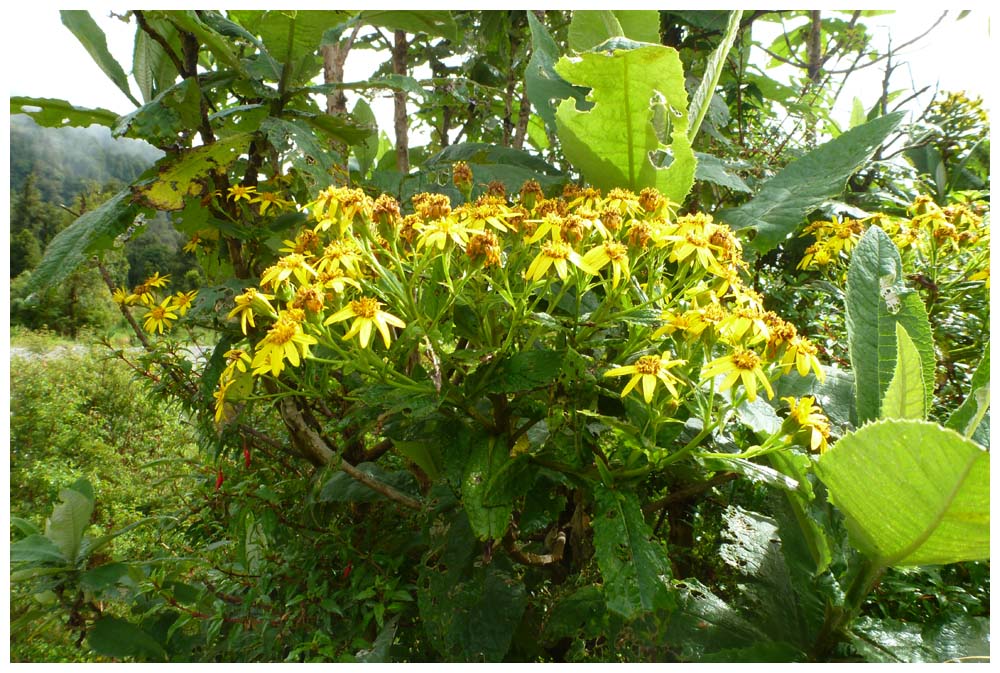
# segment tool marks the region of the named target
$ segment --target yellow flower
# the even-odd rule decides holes
[[[123,287],[117,287],[112,294],[112,299],[116,304],[124,306],[135,304],[135,296],[129,293]]]
[[[725,271],[717,261],[714,252],[715,246],[711,245],[708,238],[693,230],[689,230],[685,233],[669,236],[668,239],[674,240],[675,244],[669,256],[669,261],[682,262],[689,257],[699,265],[716,275],[725,275]]]
[[[222,423],[224,416],[229,416],[225,412],[233,406],[228,404],[225,399],[228,389],[234,382],[234,378],[220,377],[218,390],[213,393],[215,400],[215,420],[216,424]]]
[[[793,397],[783,397],[782,400],[788,403],[790,407],[789,416],[783,424],[782,429],[790,439],[794,441],[798,439],[805,440],[807,434],[810,450],[817,451],[822,454],[827,450],[827,442],[830,432],[830,426],[828,418],[822,413],[822,409],[814,404],[814,398],[810,396],[805,396],[797,400]]]
[[[323,255],[316,264],[317,272],[331,272],[343,268],[346,273],[356,277],[361,275],[360,263],[362,260],[361,251],[354,239],[348,238],[334,240],[324,248]]]
[[[154,272],[153,276],[147,278],[143,285],[153,288],[157,288],[164,287],[169,284],[170,275],[160,276],[158,272]]]
[[[790,338],[781,362],[782,368],[786,374],[794,364],[800,376],[806,376],[811,368],[813,370],[818,380],[822,382],[825,376],[816,355],[818,348],[807,339],[796,335]]]
[[[337,294],[342,294],[345,288],[348,284],[360,290],[360,284],[355,280],[345,275],[342,269],[331,269],[333,270],[320,271],[317,276],[316,285],[332,291]]]
[[[252,186],[234,185],[228,189],[228,198],[236,202],[242,199],[251,202],[252,195],[256,194],[256,187]]]
[[[287,359],[293,367],[298,367],[301,360],[309,357],[309,346],[318,343],[316,338],[303,333],[301,323],[287,312],[283,312],[264,338],[257,344],[256,351],[252,362],[253,374],[258,375],[269,372],[274,376],[278,376],[285,367],[284,361]]]
[[[144,316],[144,329],[150,333],[163,332],[164,328],[170,329],[170,321],[177,320],[178,315],[173,312],[172,297],[167,297],[158,305],[152,305]]]
[[[567,244],[559,240],[543,242],[542,249],[530,264],[525,276],[528,281],[535,281],[545,276],[550,266],[555,266],[559,278],[565,281],[568,271],[567,260],[591,275],[596,275],[596,271],[585,265],[580,255]]]
[[[361,347],[366,348],[371,338],[373,325],[379,330],[387,348],[390,344],[391,336],[388,326],[392,325],[401,328],[405,328],[406,324],[399,318],[381,310],[381,303],[373,298],[363,297],[349,303],[348,306],[328,317],[323,324],[327,325],[352,318],[356,318],[342,340],[348,340],[358,334]]]
[[[990,266],[988,263],[983,269],[971,275],[968,280],[973,281],[981,280],[985,281],[985,287],[990,290]]]
[[[195,253],[199,250],[199,246],[201,242],[200,236],[196,233],[191,236],[191,237],[187,243],[183,247],[183,252]]]
[[[243,294],[235,297],[235,308],[227,315],[228,319],[240,315],[242,332],[247,335],[247,324],[255,328],[254,317],[254,312],[261,313],[266,313],[272,316],[277,314],[268,300],[275,297],[259,292],[254,288],[247,288]]]
[[[282,199],[277,192],[260,192],[257,196],[248,202],[259,204],[259,212],[261,216],[265,215],[267,210],[272,206],[280,210],[292,205],[290,201]]]
[[[672,360],[664,355],[649,355],[638,358],[634,364],[615,368],[604,373],[604,377],[630,375],[632,376],[620,395],[624,397],[641,382],[643,396],[647,404],[651,402],[654,394],[657,381],[661,381],[674,397],[679,396],[674,383],[681,381],[667,370],[685,362],[684,360]]]
[[[737,381],[741,381],[747,393],[747,399],[752,402],[757,398],[757,381],[759,380],[767,392],[769,400],[773,398],[774,394],[773,390],[761,367],[761,359],[758,354],[750,350],[742,348],[736,348],[733,353],[716,359],[706,364],[702,370],[702,381],[708,380],[722,374],[727,376],[718,390],[722,392],[733,386]]]
[[[483,233],[479,231],[469,230],[464,223],[458,221],[451,216],[446,216],[423,225],[419,227],[420,234],[417,239],[416,246],[418,250],[426,246],[443,250],[449,240],[464,250],[470,233]]]
[[[291,253],[278,260],[276,264],[266,269],[261,279],[260,286],[270,285],[272,289],[276,289],[282,283],[286,282],[290,276],[294,276],[300,284],[307,284],[311,277],[316,277],[316,270],[307,263],[303,254]]]
[[[605,241],[585,254],[582,258],[582,265],[596,272],[608,264],[612,264],[613,272],[613,287],[617,287],[622,275],[627,279],[630,277],[629,262],[626,245],[613,241]]]
[[[182,292],[176,292],[173,298],[173,309],[177,311],[180,316],[185,316],[198,293],[197,289],[186,293]]]
[[[284,247],[280,248],[278,252],[291,253],[297,253],[309,257],[317,250],[321,243],[319,236],[313,231],[309,229],[304,229],[296,236],[294,240],[283,240]]]
[[[225,369],[229,371],[238,370],[244,373],[248,371],[248,367],[252,365],[250,355],[246,353],[243,349],[231,349],[224,354],[229,363]]]

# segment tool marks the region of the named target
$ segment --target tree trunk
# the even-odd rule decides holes
[[[409,173],[408,140],[408,124],[406,108],[406,91],[395,91],[394,96],[394,115],[396,144],[397,166],[398,170],[405,175]],[[393,73],[402,76],[407,76],[407,50],[408,44],[405,31],[396,30],[394,34],[394,45],[392,51],[392,59]]]

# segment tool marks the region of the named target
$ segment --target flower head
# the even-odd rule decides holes
[[[198,293],[198,290],[193,290],[189,292],[177,292],[173,298],[173,309],[177,311],[180,316],[184,316],[187,312],[192,304]]]
[[[158,305],[151,305],[148,311],[144,316],[144,329],[150,333],[162,333],[164,328],[169,329],[171,321],[178,319],[178,315],[173,312],[175,308],[172,303],[172,297],[167,297]]]
[[[676,399],[678,393],[674,383],[680,381],[677,377],[670,373],[669,369],[685,362],[684,360],[673,360],[663,355],[647,355],[639,358],[631,365],[617,367],[605,372],[604,376],[615,376],[632,375],[621,394],[623,398],[641,382],[644,400],[648,403],[652,401],[657,381],[661,382]]]
[[[309,357],[309,346],[318,343],[317,339],[303,332],[301,323],[293,312],[283,312],[264,338],[257,345],[252,364],[254,376],[268,372],[277,377],[285,367],[284,361],[287,359],[293,367],[299,366],[301,359]]]
[[[783,397],[782,400],[788,403],[790,407],[789,416],[782,425],[782,429],[790,439],[807,443],[812,451],[817,451],[822,454],[827,450],[827,443],[830,433],[830,424],[828,418],[822,413],[822,409],[815,404],[813,396],[805,396],[797,400],[793,397]]]
[[[718,391],[725,391],[731,387],[738,381],[742,382],[747,394],[747,399],[752,402],[757,398],[757,381],[761,383],[767,392],[769,399],[773,398],[774,393],[769,381],[763,372],[761,359],[759,355],[751,350],[738,347],[730,354],[716,359],[706,364],[702,370],[702,379],[707,380],[723,374],[727,376]]]
[[[325,325],[343,321],[351,318],[355,319],[343,340],[348,340],[358,334],[361,347],[366,348],[371,338],[373,325],[379,330],[387,348],[391,341],[389,325],[404,329],[406,324],[399,318],[381,310],[382,303],[371,297],[361,297],[360,299],[349,302],[348,306],[333,314],[324,321]]]

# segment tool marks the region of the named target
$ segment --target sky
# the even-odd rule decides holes
[[[42,4],[21,5],[12,8],[13,20],[6,21],[4,41],[8,66],[6,73],[9,94],[64,99],[82,107],[103,107],[121,114],[132,110],[132,104],[102,73],[87,53],[60,21],[58,9]],[[954,9],[928,37],[903,50],[898,60],[907,64],[897,70],[892,81],[892,89],[914,89],[929,85],[932,89],[913,105],[926,106],[936,89],[961,90],[984,97],[988,109],[993,110],[989,65],[998,63],[989,32],[989,13],[983,3],[970,2],[963,6],[980,6],[962,20],[957,20],[958,11]],[[910,2],[893,15],[866,20],[881,49],[890,41],[897,46],[926,31],[942,13],[943,7]],[[835,118],[847,121],[854,96],[859,96],[866,108],[870,108],[879,95],[883,73],[881,66],[875,66],[854,74],[835,111]],[[134,25],[111,17],[106,5],[104,9],[90,8],[91,14],[106,33],[110,50],[126,70],[130,69]],[[374,68],[374,63],[359,60],[372,53],[355,51],[348,58],[346,80],[364,79]],[[374,105],[380,128],[392,135],[391,108],[387,100],[382,106]]]

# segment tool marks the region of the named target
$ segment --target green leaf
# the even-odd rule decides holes
[[[572,98],[582,110],[589,104],[586,100],[586,88],[573,85],[563,79],[555,70],[555,64],[561,55],[557,45],[541,22],[534,16],[533,12],[528,11],[527,16],[532,38],[532,54],[525,71],[525,85],[529,100],[550,131],[556,129],[555,107],[551,101]]]
[[[555,119],[565,155],[590,183],[602,189],[627,188],[637,192],[646,187],[655,187],[675,202],[682,202],[693,184],[696,161],[688,138],[687,95],[684,88],[683,68],[677,51],[669,47],[651,45],[629,50],[617,50],[612,53],[584,53],[579,60],[560,59],[555,70],[570,82],[592,87],[587,99],[594,104],[590,110],[582,111],[570,100],[564,100],[558,107]],[[662,97],[670,127],[669,133],[672,162],[668,168],[657,168],[651,159],[650,153],[668,149],[660,143],[653,122],[654,111],[650,101]]]
[[[724,209],[718,219],[727,223],[734,229],[755,229],[757,233],[750,243],[750,247],[762,254],[771,249],[799,227],[808,213],[825,201],[840,194],[848,178],[864,165],[903,118],[904,112],[896,112],[859,126],[822,145],[790,164],[775,176],[764,183],[759,193],[747,203],[737,208]]]
[[[655,10],[574,10],[568,32],[569,47],[578,52],[588,51],[612,37],[625,37],[636,41],[656,44],[660,43],[659,28],[659,12]]]
[[[552,608],[544,627],[543,640],[547,643],[554,643],[563,638],[594,638],[602,635],[605,629],[605,601],[600,587],[592,584],[584,586],[557,602]]]
[[[730,471],[735,472],[745,477],[752,482],[759,483],[789,491],[794,491],[800,488],[799,481],[771,467],[755,463],[745,459],[734,457],[730,458],[722,454],[716,454],[711,457],[704,458],[705,468],[716,471]]]
[[[219,63],[235,71],[242,71],[242,65],[230,41],[226,39],[200,19],[194,10],[149,11],[151,18],[166,19],[175,25],[179,30],[192,34],[209,50]]]
[[[925,395],[920,355],[908,333],[901,323],[897,322],[895,326],[897,339],[897,353],[895,371],[882,401],[880,418],[922,419],[926,418]]]
[[[857,419],[859,423],[880,417],[881,402],[892,378],[896,364],[896,323],[902,324],[920,355],[925,402],[923,407],[929,408],[933,392],[935,358],[931,330],[922,301],[914,291],[903,294],[896,314],[890,313],[881,295],[883,285],[888,285],[895,294],[905,293],[898,283],[902,276],[902,267],[898,251],[888,236],[878,226],[872,226],[865,232],[854,251],[848,271],[845,300],[849,353],[855,377]]]
[[[352,145],[362,142],[374,134],[374,129],[368,126],[359,124],[346,116],[338,115],[319,114],[300,110],[288,109],[285,113],[291,118],[303,121],[313,129],[330,139],[340,141]]]
[[[736,606],[732,606],[695,579],[675,582],[679,605],[668,624],[665,642],[674,646],[681,660],[691,662],[702,661],[707,654],[723,650],[736,650],[749,647],[756,643],[769,641],[768,635],[761,630],[754,620],[748,619]]]
[[[337,471],[323,486],[318,497],[320,502],[372,502],[386,499],[386,497],[354,479],[342,471]],[[393,487],[402,492],[414,495],[419,492],[415,478],[408,472],[401,470],[389,472],[374,463],[366,462],[355,466],[358,470],[372,477],[378,481]]]
[[[946,614],[931,623],[922,625],[890,619],[860,618],[851,627],[851,644],[867,661],[879,663],[939,663],[959,660],[964,657],[977,657],[986,660],[990,655],[989,618]]]
[[[488,504],[487,498],[489,484],[510,459],[504,443],[500,438],[478,431],[472,433],[469,439],[470,454],[465,466],[462,481],[462,501],[465,506],[471,528],[478,538],[484,540],[498,540],[502,538],[508,527],[513,506],[512,501]]]
[[[162,646],[147,633],[130,622],[115,617],[101,616],[88,633],[88,644],[96,653],[107,657],[122,658],[130,658],[140,661],[167,661],[167,655]]]
[[[183,209],[185,197],[202,195],[206,186],[198,179],[212,172],[224,170],[237,159],[251,139],[251,134],[237,134],[209,145],[205,145],[178,153],[158,162],[156,176],[136,184],[132,188],[137,201],[154,209],[169,211]]]
[[[849,128],[854,128],[863,124],[867,119],[867,114],[860,98],[854,97],[852,105],[852,109],[849,124]]]
[[[111,127],[118,118],[117,113],[99,107],[94,109],[75,106],[64,100],[48,98],[36,98],[20,96],[11,96],[10,101],[10,115],[25,114],[29,116],[38,124],[45,127],[55,127],[72,126],[85,127],[95,124]]]
[[[97,24],[86,10],[62,10],[60,13],[62,22],[77,38],[100,68],[129,99],[135,106],[140,106],[139,101],[134,98],[130,90],[126,74],[119,63],[115,60],[108,49],[106,36],[101,28]]]
[[[358,661],[362,663],[391,663],[390,652],[393,643],[401,615],[397,615],[386,622],[373,643],[371,649],[361,650],[355,655]]]
[[[696,152],[697,165],[695,175],[695,180],[709,182],[731,190],[746,193],[752,193],[751,188],[736,174],[729,172],[725,163],[719,158],[713,155]]]
[[[843,438],[818,461],[815,470],[828,489],[832,502],[845,514],[849,531],[856,546],[881,566],[905,566],[948,563],[989,558],[989,453],[952,430],[925,421],[888,419],[869,424]]]
[[[383,27],[393,30],[400,30],[413,34],[426,34],[432,36],[443,37],[453,42],[459,42],[459,30],[450,10],[425,10],[413,11],[374,10],[361,12],[358,19],[365,24]]]
[[[563,351],[541,350],[528,350],[516,353],[501,360],[490,376],[486,391],[496,393],[515,393],[546,386],[557,380],[567,354]]]
[[[358,162],[359,170],[362,176],[366,176],[374,163],[379,147],[379,140],[376,119],[370,107],[364,98],[358,98],[354,108],[351,113],[357,121],[376,130],[364,141],[356,145],[354,149],[355,156]]]
[[[59,550],[65,558],[71,562],[76,562],[83,538],[83,532],[89,525],[95,502],[77,489],[67,488],[60,491],[59,495],[61,502],[55,506],[45,526],[45,536],[49,538]]]
[[[829,540],[823,528],[807,509],[815,496],[808,474],[812,466],[812,461],[807,455],[788,450],[768,454],[767,459],[776,470],[798,481],[800,489],[785,492],[789,512],[799,529],[802,544],[807,548],[814,565],[810,572],[817,575],[825,571],[833,560]]]
[[[62,281],[94,253],[111,247],[116,236],[124,232],[134,221],[139,208],[131,203],[131,192],[126,188],[94,210],[86,213],[56,235],[49,244],[42,260],[31,276],[33,286],[39,291]]]
[[[85,572],[80,575],[80,584],[82,588],[92,592],[98,592],[114,585],[122,577],[128,573],[129,568],[126,564],[114,562],[99,566],[91,569]]]
[[[271,56],[287,68],[299,68],[305,57],[313,56],[318,52],[326,30],[344,22],[352,16],[351,12],[324,10],[272,10],[264,13],[257,28],[262,40]],[[301,79],[297,71],[288,75],[295,81]]]
[[[629,620],[651,610],[670,610],[676,603],[670,588],[670,569],[665,552],[661,544],[651,539],[652,531],[645,522],[637,495],[633,491],[628,493],[611,490],[601,485],[595,491],[595,511],[593,520],[595,556],[604,582],[604,592],[608,608]]]
[[[989,448],[988,420],[984,427],[982,421],[989,408],[990,358],[990,346],[988,342],[984,354],[972,377],[969,394],[958,409],[952,414],[946,423],[946,427],[952,428],[967,437],[971,437],[984,446]],[[987,430],[982,433],[981,429]]]
[[[689,114],[692,121],[688,133],[689,139],[693,142],[707,113],[721,74],[724,68],[727,56],[740,30],[740,20],[743,14],[743,10],[735,10],[730,14],[725,33],[721,41],[707,61],[704,75],[697,89],[692,97]]]
[[[25,562],[30,563],[53,563],[64,565],[71,561],[50,538],[37,533],[11,543],[10,548],[10,559],[11,563]]]
[[[297,150],[288,152],[289,159],[295,168],[307,177],[313,191],[317,191],[329,185],[332,180],[332,169],[335,163],[333,154],[328,147],[304,121],[282,119],[268,116],[260,125],[260,130],[267,135],[269,141],[281,151],[291,142]]]

